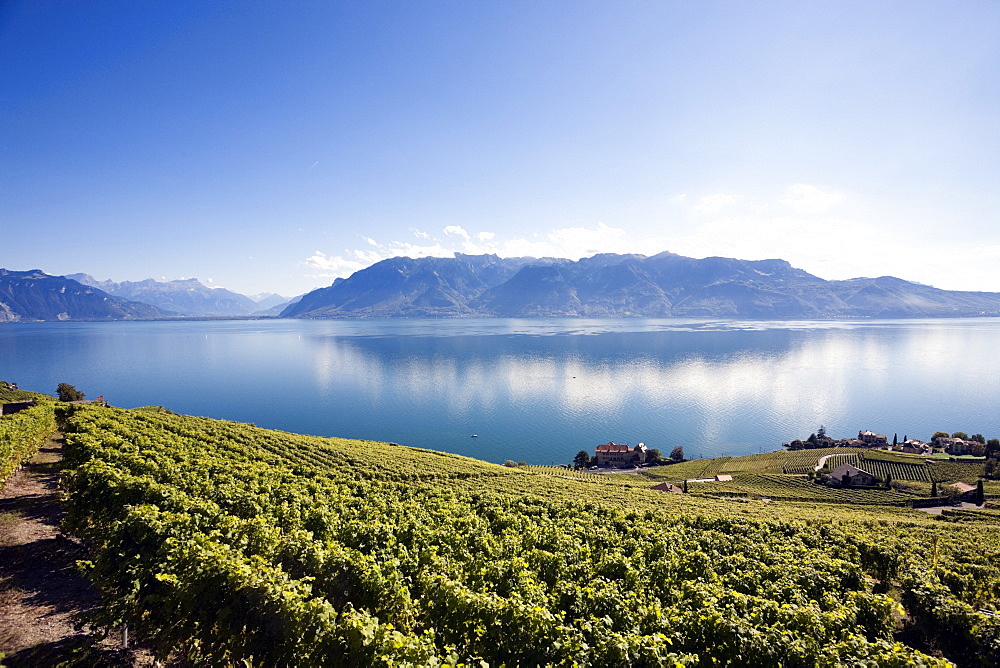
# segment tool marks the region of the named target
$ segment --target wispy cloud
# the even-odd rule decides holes
[[[830,210],[844,198],[840,193],[829,191],[824,191],[817,187],[805,184],[796,184],[787,188],[785,194],[778,199],[779,203],[799,214],[820,214]]]
[[[448,226],[443,229],[444,234],[459,236],[462,237],[468,241],[470,240],[470,236],[466,230],[460,226]]]
[[[384,259],[397,256],[420,257],[451,257],[454,253],[475,254],[496,254],[502,257],[533,256],[577,259],[601,252],[636,252],[639,245],[627,241],[625,229],[597,223],[595,227],[569,227],[556,229],[534,238],[499,238],[493,231],[482,231],[471,233],[461,226],[447,226],[442,229],[440,237],[418,230],[412,230],[414,240],[380,242],[364,235],[359,239],[369,245],[369,249],[345,249],[339,254],[330,254],[317,250],[303,261],[303,265],[320,273],[309,274],[315,278],[344,277]]]

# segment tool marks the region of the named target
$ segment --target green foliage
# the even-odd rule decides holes
[[[957,521],[937,521],[925,515],[863,500],[872,493],[891,504],[907,496],[887,490],[828,490],[797,475],[738,473],[735,492],[800,484],[799,501],[767,503],[705,496],[731,483],[692,483],[688,495],[663,494],[644,475],[601,475],[553,467],[503,467],[452,455],[385,444],[299,436],[232,423],[155,412],[73,407],[67,414],[67,526],[94,547],[86,573],[100,588],[103,602],[93,622],[110,628],[124,623],[162,656],[178,650],[196,665],[443,665],[465,664],[647,666],[706,665],[946,665],[894,640],[895,621],[917,611],[927,646],[943,646],[933,624],[938,623],[990,659],[989,629],[974,610],[995,608],[1000,573],[1000,516],[979,522],[973,539]],[[782,465],[779,459],[721,458],[696,463],[703,468]],[[913,611],[871,587],[905,582],[902,594]],[[932,539],[943,535],[939,573],[927,575]],[[839,504],[802,502],[830,493],[842,494]]]
[[[675,446],[671,451],[670,455],[670,459],[677,461],[682,461],[685,459],[684,454],[684,450],[682,446]]]
[[[736,476],[732,482],[719,483],[713,482],[699,483],[692,485],[692,490],[704,495],[721,496],[746,495],[751,497],[790,501],[804,501],[818,503],[845,503],[859,505],[903,506],[913,495],[882,489],[861,489],[818,485],[804,476],[790,475],[741,473]]]
[[[917,463],[910,461],[896,461],[886,458],[871,458],[866,454],[862,459],[858,466],[879,478],[885,480],[901,480],[930,482],[931,478],[929,466],[922,462]]]
[[[5,381],[0,381],[0,403],[15,402],[32,400],[41,401],[51,401],[53,397],[39,393],[18,389],[14,389],[11,384]]]
[[[77,389],[72,385],[67,383],[60,383],[57,387],[57,396],[59,401],[65,402],[80,401],[85,398],[85,394]]]
[[[24,462],[31,458],[45,439],[56,427],[55,417],[52,403],[41,403],[35,406],[7,416],[0,416],[0,484],[4,481]]]
[[[972,484],[985,474],[985,461],[959,461],[937,460],[928,465],[931,475],[937,482],[964,482]]]
[[[580,468],[584,468],[590,465],[591,458],[588,452],[584,450],[580,450],[574,458],[573,463],[575,467]]]

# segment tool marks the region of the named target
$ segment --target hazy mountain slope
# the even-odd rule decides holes
[[[504,317],[565,316],[579,315],[582,305],[575,289],[567,280],[560,266],[525,266],[508,281],[487,291],[481,300],[476,302],[477,311]]]
[[[654,256],[602,254],[577,261],[527,258],[503,259],[493,255],[472,256],[457,254],[455,258],[390,258],[310,293],[280,313],[284,317],[402,317],[463,316],[540,317],[551,316],[610,317],[635,316],[654,317],[679,316],[775,318],[920,317],[1000,315],[1000,294],[946,291],[889,277],[828,282],[778,259],[751,261],[719,257],[696,259],[665,252]]]
[[[293,304],[298,303],[304,295],[299,295],[288,300],[282,302],[263,310],[258,310],[253,313],[254,316],[271,317],[279,317],[282,311]]]
[[[195,279],[177,280],[162,282],[151,279],[135,282],[98,281],[88,274],[71,274],[66,277],[101,289],[113,295],[148,304],[183,315],[196,316],[233,316],[248,315],[267,308],[259,306],[255,301],[244,295],[222,288],[209,288]]]
[[[0,268],[0,322],[67,320],[103,320],[148,319],[171,315],[162,310],[147,304],[133,302],[107,293],[101,290],[64,277],[48,275],[38,270],[22,271],[10,271]]]
[[[247,295],[256,305],[256,310],[260,311],[272,309],[279,306],[283,306],[289,303],[290,299],[279,294],[273,293],[262,293],[255,295]]]
[[[347,279],[337,279],[331,286],[308,293],[297,304],[292,304],[281,313],[282,317],[388,317],[407,316],[414,317],[476,315],[476,311],[470,306],[470,302],[487,290],[508,280],[528,259],[502,259],[494,255],[472,256],[457,254],[455,258],[412,258],[400,257],[385,260],[357,272]]]
[[[877,278],[862,278],[830,282],[831,288],[845,303],[849,313],[862,313],[876,317],[932,317],[955,316],[998,315],[998,302],[1000,294],[994,293],[963,291],[947,291],[920,284],[912,283],[893,277],[884,276]]]

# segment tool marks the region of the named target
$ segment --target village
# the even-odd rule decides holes
[[[1000,450],[1000,442],[987,441],[982,435],[976,434],[970,437],[960,431],[950,435],[945,432],[936,432],[929,443],[916,439],[909,439],[905,435],[901,441],[894,435],[891,444],[886,434],[878,434],[868,430],[860,430],[856,438],[835,439],[828,436],[822,426],[806,440],[795,440],[782,444],[785,450],[791,451],[832,448],[866,448],[931,457],[940,452],[955,457],[984,457],[991,451]],[[684,461],[682,448],[674,448],[670,458],[663,459],[658,450],[649,449],[642,441],[636,447],[611,441],[596,446],[595,455],[586,462],[592,469],[605,468],[629,469],[654,464]],[[580,461],[575,460],[575,464],[580,467]],[[583,450],[580,454],[590,454]],[[675,457],[678,452],[681,456]]]
[[[660,481],[653,489],[674,493],[696,492],[716,496],[748,496],[755,498],[809,499],[818,501],[879,502],[916,508],[931,508],[952,505],[983,508],[987,496],[995,496],[998,490],[994,481],[986,491],[984,483],[993,479],[998,469],[996,458],[1000,455],[1000,441],[975,434],[935,432],[928,442],[860,430],[855,438],[833,439],[821,428],[806,439],[787,442],[781,450],[753,455],[690,460],[684,458],[682,447],[675,447],[668,458],[641,442],[635,446],[610,441],[596,446],[593,457],[582,450],[574,460],[574,468],[592,473],[629,473]],[[842,496],[838,490],[860,496]],[[964,479],[955,478],[955,470]]]
[[[931,456],[937,453],[944,453],[953,456],[976,456],[981,457],[987,455],[988,441],[980,434],[968,435],[963,432],[956,432],[950,435],[946,432],[935,432],[929,443],[914,439],[909,439],[905,434],[901,441],[894,434],[891,445],[886,434],[879,434],[866,430],[859,431],[857,438],[833,439],[826,434],[825,428],[821,426],[817,432],[804,441],[798,439],[783,444],[784,449],[793,450],[838,447],[875,448],[909,454]],[[995,446],[1000,449],[1000,441]]]

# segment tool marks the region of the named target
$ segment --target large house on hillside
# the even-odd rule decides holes
[[[861,441],[867,446],[874,446],[887,445],[888,441],[886,435],[880,434],[876,434],[867,430],[859,431],[858,438]]]
[[[949,454],[956,456],[966,455],[971,454],[974,442],[952,437],[939,437],[934,440],[935,445],[943,448]]]
[[[933,447],[930,445],[916,439],[909,439],[904,442],[901,447],[901,451],[904,453],[925,455],[929,455],[933,454]]]
[[[598,466],[614,466],[637,465],[646,463],[647,449],[644,443],[640,443],[632,449],[626,444],[617,444],[611,441],[605,444],[598,445],[596,449],[596,461]]]
[[[873,474],[863,470],[852,464],[846,463],[837,467],[830,472],[830,478],[836,483],[844,487],[861,486],[873,486],[879,481]]]

